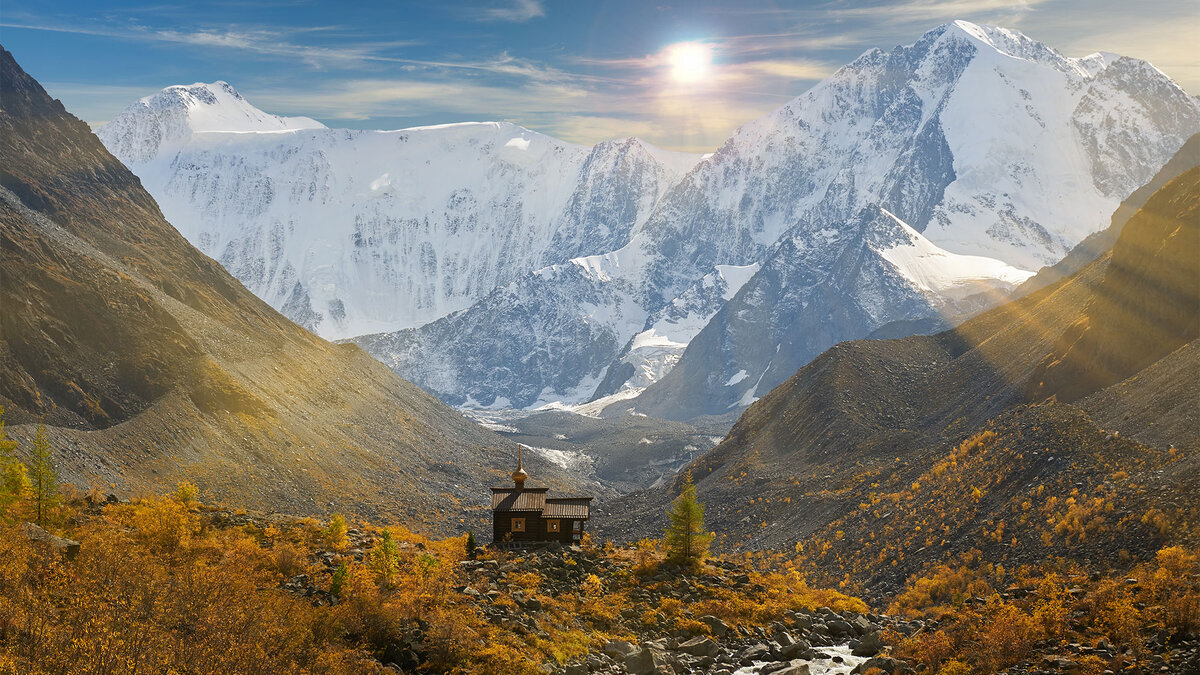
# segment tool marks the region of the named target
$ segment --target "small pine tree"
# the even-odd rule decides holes
[[[335,597],[340,597],[343,591],[346,581],[349,576],[349,569],[346,563],[342,562],[332,575],[329,593]]]
[[[706,557],[712,538],[711,534],[704,531],[704,505],[698,501],[695,487],[689,472],[685,477],[685,482],[680,494],[671,504],[668,513],[671,522],[665,531],[665,542],[667,546],[669,559],[677,563],[687,565],[696,565]]]
[[[3,418],[4,408],[0,405],[0,507],[6,507],[26,494],[30,487],[30,483],[26,466],[17,458],[15,451],[18,445],[16,441],[8,439]]]
[[[468,531],[465,543],[466,558],[473,560],[476,558],[476,553],[477,543],[473,531]]]
[[[30,459],[29,476],[34,509],[37,525],[43,525],[51,510],[57,505],[59,497],[58,477],[52,461],[52,453],[44,425],[39,423],[33,443]]]

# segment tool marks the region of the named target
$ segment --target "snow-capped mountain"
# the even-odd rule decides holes
[[[307,323],[332,336],[368,332],[373,322],[412,326],[355,339],[406,377],[453,404],[525,407],[606,399],[624,409],[673,417],[728,412],[750,403],[833,342],[866,336],[889,322],[939,319],[981,308],[1105,224],[1118,202],[1155,172],[1200,125],[1200,103],[1146,62],[1105,53],[1071,59],[1015,31],[960,22],[939,26],[908,47],[869,51],[784,107],[738,130],[717,152],[705,158],[668,156],[633,139],[580,149],[512,126],[434,128],[394,133],[422,139],[386,153],[382,132],[303,130],[254,135],[265,150],[229,134],[195,134],[186,150],[134,166],[167,211],[196,208],[195,226],[175,223],[227,266],[270,302],[282,306],[297,292],[320,318]],[[323,232],[319,203],[352,203],[390,236],[365,237],[340,268],[311,243]],[[275,165],[314,155],[339,168],[334,147],[368,135],[359,147],[371,169],[352,173],[369,186],[384,175],[391,202],[351,199],[344,171],[328,169],[307,183]],[[299,200],[304,206],[268,216],[221,212],[233,202],[250,211],[262,200],[241,200],[239,188],[252,174],[289,187],[271,209]],[[338,323],[327,288],[349,288],[352,276],[362,290],[337,296],[363,302]],[[473,195],[473,219],[456,217],[446,182]],[[410,300],[385,307],[382,288],[406,288]],[[541,162],[531,168],[509,157],[514,142]],[[409,263],[427,245],[435,251],[436,269]],[[446,238],[454,222],[475,222],[470,238]],[[237,271],[244,260],[283,261]],[[338,197],[307,198],[303,189],[330,191]],[[455,157],[442,171],[438,152]]]
[[[490,326],[488,316],[546,327],[550,332],[462,342],[443,326],[429,325],[392,342],[377,339],[363,343],[407,376],[454,402],[527,406],[574,399],[598,381],[592,398],[630,399],[649,383],[646,393],[620,407],[670,417],[722,413],[748,404],[834,342],[864,336],[890,321],[956,316],[981,308],[1101,226],[1122,198],[1156,171],[1200,124],[1200,105],[1160,72],[1142,61],[1102,53],[1074,60],[1012,30],[957,22],[935,28],[913,45],[870,51],[776,112],[744,127],[673,187],[622,249],[537,272],[453,318],[460,325]],[[754,277],[711,292],[729,269],[750,270]],[[530,368],[531,356],[557,361],[562,368]],[[455,373],[452,387],[435,383],[435,375]],[[560,340],[566,334],[601,336],[590,341]],[[515,339],[522,346],[511,354],[496,348]]]
[[[635,139],[606,142],[591,148],[570,144],[506,123],[472,123],[389,131],[332,130],[306,118],[279,118],[256,109],[225,82],[171,87],[141,100],[96,132],[108,148],[140,177],[171,222],[202,251],[217,259],[251,290],[298,323],[329,339],[419,326],[469,306],[495,288],[545,265],[625,245],[633,228],[645,220],[665,190],[700,157],[664,151]]]
[[[876,205],[869,205],[841,226],[812,233],[799,228],[784,235],[768,254],[761,268],[689,343],[676,366],[634,399],[614,406],[655,416],[681,419],[740,410],[754,402],[833,344],[866,336],[881,326],[927,318],[962,317],[1007,299],[1007,292],[1028,278],[1028,273],[991,258],[950,253],[938,247],[899,218]]]

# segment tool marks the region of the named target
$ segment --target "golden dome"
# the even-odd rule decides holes
[[[511,474],[514,482],[518,488],[522,488],[529,475],[522,469],[522,445],[518,443],[518,468]]]

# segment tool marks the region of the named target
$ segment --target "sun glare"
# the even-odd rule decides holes
[[[693,42],[687,42],[671,45],[668,49],[668,61],[671,67],[671,74],[674,80],[681,83],[694,83],[699,81],[707,75],[711,62],[711,48],[704,44]]]

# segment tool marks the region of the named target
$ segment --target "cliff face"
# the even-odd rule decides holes
[[[354,511],[410,519],[415,527],[460,528],[457,518],[430,519],[428,513],[457,514],[484,504],[488,485],[502,481],[511,460],[498,437],[473,424],[353,346],[328,344],[282,317],[189,243],[166,221],[137,178],[108,153],[86,125],[53,100],[6,52],[0,53],[0,265],[3,320],[0,324],[0,398],[15,438],[28,439],[34,420],[45,419],[63,478],[80,485],[114,483],[119,491],[161,490],[185,479],[196,481],[209,496],[235,505],[302,512]],[[533,475],[565,488],[552,465],[535,465]]]

